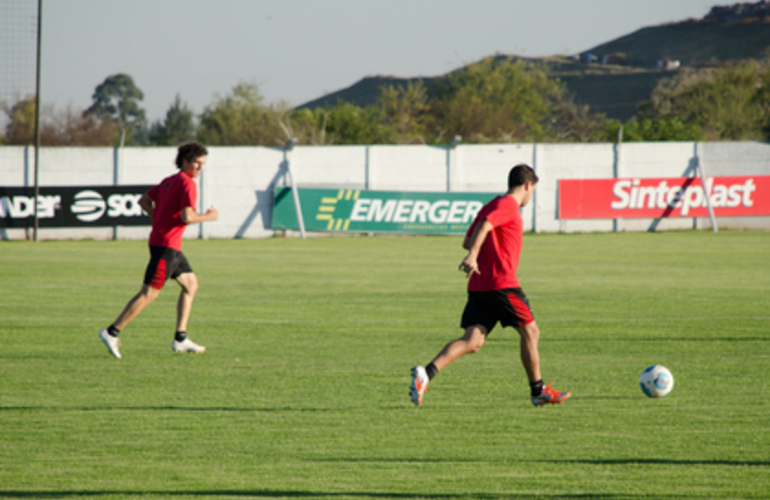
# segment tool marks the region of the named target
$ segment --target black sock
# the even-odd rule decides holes
[[[187,338],[186,333],[186,331],[177,331],[175,334],[175,340],[178,342],[182,342]]]
[[[530,382],[531,390],[531,395],[533,396],[537,396],[541,394],[544,386],[542,379],[539,380],[535,382]]]
[[[432,380],[438,372],[438,370],[435,365],[431,361],[425,368],[430,381],[431,380]]]
[[[112,325],[111,325],[107,328],[108,334],[114,337],[118,337],[120,330],[115,327],[113,323]]]

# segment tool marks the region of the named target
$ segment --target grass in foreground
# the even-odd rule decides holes
[[[654,234],[527,235],[519,275],[542,330],[541,351],[544,377],[574,395],[566,404],[545,408],[531,408],[514,330],[496,328],[480,353],[460,360],[436,377],[419,409],[408,400],[409,367],[428,362],[443,345],[460,334],[459,318],[465,300],[464,277],[455,268],[464,255],[457,237],[283,239],[185,242],[185,250],[201,282],[188,333],[209,350],[203,355],[171,354],[177,284],[169,283],[160,298],[123,332],[122,361],[110,358],[97,336],[138,289],[148,254],[144,242],[0,242],[0,498],[260,498],[600,498],[604,499],[765,498],[770,490],[770,425],[767,377],[770,354],[770,232],[685,232]],[[643,368],[655,362],[670,367],[677,381],[671,396],[657,400],[645,398],[636,383]]]

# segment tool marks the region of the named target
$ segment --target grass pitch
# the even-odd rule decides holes
[[[464,276],[455,269],[464,255],[459,237],[348,238],[187,241],[184,248],[201,282],[188,333],[209,350],[203,355],[171,354],[177,286],[171,281],[160,295],[121,335],[123,360],[111,358],[97,336],[139,288],[147,258],[145,242],[0,242],[0,498],[133,498],[592,499],[767,498],[770,491],[770,407],[768,389],[770,361],[770,232],[590,234],[584,235],[526,235],[519,275],[542,331],[540,348],[544,378],[574,396],[562,405],[534,409],[529,402],[527,382],[518,357],[518,339],[514,330],[496,328],[482,350],[451,365],[433,381],[421,408],[413,407],[408,396],[410,366],[427,363],[445,343],[460,335],[459,318],[465,301]],[[671,395],[648,400],[637,386],[642,369],[656,362],[670,368],[677,382]]]

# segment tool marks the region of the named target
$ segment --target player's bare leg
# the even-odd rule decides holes
[[[464,355],[474,353],[479,351],[484,343],[488,332],[484,326],[480,325],[476,325],[466,328],[464,335],[459,339],[453,341],[446,345],[438,355],[432,361],[437,370],[441,370]]]
[[[192,340],[186,337],[186,330],[195,295],[198,289],[198,282],[195,273],[183,273],[175,279],[180,285],[181,289],[177,304],[177,320],[176,335],[171,347],[174,352],[203,353],[206,348],[193,342]]]
[[[119,332],[126,326],[148,305],[156,299],[160,291],[147,285],[143,285],[139,293],[132,298],[127,304],[124,309],[113,324],[99,332],[99,336],[107,348],[110,354],[119,359],[122,357],[119,351],[120,343],[118,336]]]
[[[140,312],[158,297],[160,290],[149,286],[145,284],[142,287],[141,291],[131,299],[114,323],[114,326],[120,330],[124,329]]]
[[[431,378],[441,369],[447,366],[464,355],[477,352],[483,345],[488,332],[482,325],[475,325],[467,328],[462,338],[449,342],[427,367],[428,368],[418,365],[412,368],[412,384],[410,388],[410,397],[415,405],[421,405],[424,393],[426,392]]]
[[[524,326],[516,327],[516,329],[520,335],[520,357],[530,382],[535,382],[541,379],[539,352],[538,347],[540,332],[536,323],[534,321]]]
[[[560,403],[570,397],[571,393],[558,391],[552,388],[550,383],[546,386],[543,385],[540,370],[540,363],[538,345],[540,334],[537,324],[534,321],[526,325],[516,328],[520,335],[520,356],[532,388],[531,401],[535,406]]]
[[[179,284],[181,289],[177,304],[177,331],[186,331],[188,322],[192,307],[195,295],[198,289],[198,282],[195,273],[183,273],[175,279]]]

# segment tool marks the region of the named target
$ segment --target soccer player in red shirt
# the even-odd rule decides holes
[[[207,149],[199,143],[191,142],[179,146],[176,161],[179,172],[166,178],[143,195],[139,203],[152,220],[152,230],[149,238],[150,260],[145,272],[144,283],[139,293],[132,298],[113,324],[99,332],[99,336],[113,357],[120,358],[118,334],[148,305],[155,300],[169,277],[175,279],[181,287],[177,308],[176,334],[171,346],[174,352],[200,353],[205,351],[205,347],[198,345],[186,336],[187,325],[198,283],[197,278],[185,256],[181,251],[183,234],[188,224],[218,220],[218,211],[211,207],[203,214],[196,212],[198,193],[195,179],[199,178],[207,156]]]
[[[463,247],[469,252],[458,267],[468,275],[468,300],[462,316],[461,327],[466,330],[462,337],[447,344],[435,358],[425,367],[418,365],[412,368],[412,381],[410,395],[414,405],[420,405],[430,380],[441,370],[465,354],[475,353],[482,347],[488,335],[497,324],[514,327],[520,335],[520,355],[530,383],[532,403],[537,406],[562,402],[569,397],[571,393],[555,391],[550,385],[544,386],[541,375],[538,347],[539,331],[527,299],[520,286],[516,275],[523,239],[523,222],[520,209],[531,201],[538,178],[533,169],[527,165],[521,163],[510,170],[508,181],[508,190],[504,195],[496,197],[480,210],[465,236]]]

